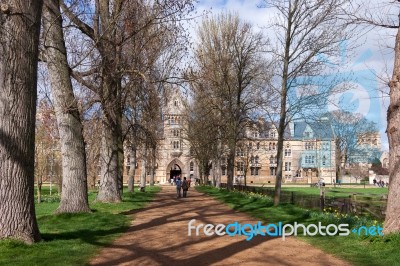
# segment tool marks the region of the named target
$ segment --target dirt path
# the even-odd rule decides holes
[[[104,249],[91,261],[92,265],[186,265],[194,266],[199,265],[351,265],[346,262],[338,259],[319,250],[306,243],[291,237],[284,241],[280,238],[274,238],[258,236],[249,241],[245,241],[246,236],[206,236],[202,234],[195,236],[193,231],[192,236],[188,236],[188,222],[192,219],[196,219],[195,225],[201,223],[205,224],[210,223],[215,225],[221,223],[226,225],[235,221],[244,224],[258,222],[253,218],[233,210],[221,203],[203,194],[197,192],[192,188],[188,194],[188,198],[176,199],[174,188],[165,186],[148,207],[133,214],[135,218],[130,229],[110,246]]]

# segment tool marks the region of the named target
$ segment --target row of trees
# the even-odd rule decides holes
[[[162,99],[166,93],[163,84],[177,81],[183,56],[187,50],[188,37],[182,22],[194,9],[192,0],[145,1],[137,0],[93,1],[67,1],[53,0],[35,1],[9,0],[2,3],[0,11],[0,85],[0,203],[0,238],[14,238],[29,242],[39,241],[40,236],[35,217],[33,193],[35,113],[36,107],[38,57],[46,67],[51,86],[52,100],[56,115],[62,159],[62,188],[61,201],[57,212],[90,212],[87,195],[87,148],[85,142],[83,126],[89,115],[96,119],[93,128],[97,126],[101,131],[97,158],[101,166],[101,179],[97,201],[120,202],[122,189],[123,142],[128,143],[132,163],[136,164],[136,153],[148,154],[147,160],[142,159],[142,167],[154,170]],[[210,160],[214,161],[213,166],[219,171],[223,154],[227,154],[228,188],[232,188],[236,147],[243,137],[244,129],[255,116],[266,114],[278,124],[278,163],[275,204],[279,204],[282,175],[284,134],[289,122],[297,115],[310,116],[309,110],[324,104],[331,89],[339,81],[313,78],[319,75],[332,74],[323,58],[334,58],[339,52],[339,42],[351,38],[347,0],[310,1],[306,0],[285,1],[265,1],[263,7],[277,11],[269,40],[236,15],[227,13],[204,21],[198,29],[198,44],[194,50],[193,65],[185,71],[185,77],[189,82],[194,103],[189,110],[188,136],[194,152],[205,174],[210,170]],[[390,149],[390,189],[385,232],[392,232],[400,230],[399,211],[396,202],[400,196],[396,189],[400,186],[397,168],[398,125],[398,95],[399,47],[397,43],[393,79],[390,83],[391,99],[388,115],[388,130]],[[358,6],[351,15],[356,17],[352,22],[373,22],[369,19],[360,20]],[[130,169],[129,190],[133,188],[134,165]],[[326,90],[310,90],[309,84]],[[215,183],[220,184],[220,174],[216,174]],[[290,98],[293,93],[300,96],[294,101]],[[379,24],[398,29],[398,25]]]
[[[36,109],[38,60],[46,73],[51,89],[51,101],[54,108],[61,153],[62,182],[61,199],[57,213],[90,212],[87,193],[88,188],[87,161],[101,166],[101,180],[97,201],[108,202],[121,202],[122,183],[123,143],[128,142],[132,157],[131,162],[135,163],[137,149],[147,156],[141,160],[154,170],[161,103],[161,96],[166,93],[163,85],[168,82],[175,82],[181,60],[186,52],[187,35],[182,22],[193,10],[192,1],[152,1],[130,0],[104,1],[62,1],[58,0],[26,1],[10,1],[2,2],[0,22],[2,87],[0,93],[1,110],[0,195],[1,202],[0,238],[15,238],[29,243],[41,240],[36,221],[33,200],[35,113]],[[130,173],[130,190],[132,190],[134,173]]]
[[[207,176],[211,166],[214,167],[214,184],[219,185],[221,164],[227,164],[227,187],[232,190],[235,151],[240,141],[245,139],[245,128],[250,128],[256,116],[269,116],[272,121],[276,121],[278,131],[277,164],[274,204],[279,205],[282,179],[283,157],[283,140],[289,123],[295,117],[310,119],[321,116],[321,112],[327,104],[329,94],[338,93],[350,88],[338,86],[350,78],[340,74],[335,59],[340,56],[342,42],[355,37],[360,31],[354,29],[359,23],[377,26],[399,29],[397,19],[377,18],[381,21],[375,21],[373,5],[368,4],[369,9],[340,0],[316,1],[304,1],[265,1],[262,7],[274,10],[277,14],[269,29],[274,29],[269,40],[264,39],[260,32],[251,31],[251,26],[241,22],[237,15],[223,14],[203,21],[198,30],[199,41],[194,51],[194,65],[189,72],[191,89],[195,103],[189,111],[188,136],[194,147],[202,168]],[[337,174],[340,175],[342,162],[349,163],[351,154],[360,153],[357,136],[377,131],[376,125],[354,113],[339,112],[330,114],[336,136]],[[389,84],[391,91],[391,105],[388,112],[388,133],[390,141],[391,167],[389,200],[386,220],[390,225],[385,227],[385,233],[399,231],[400,223],[394,221],[399,214],[396,203],[399,199],[396,155],[397,135],[396,125],[394,121],[398,121],[397,94],[398,86],[397,73],[399,66],[396,61],[392,80]],[[387,3],[378,7],[393,7],[397,3]],[[398,42],[396,42],[396,60],[398,59]],[[202,138],[205,134],[210,137],[206,139]]]

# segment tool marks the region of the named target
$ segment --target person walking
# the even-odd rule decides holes
[[[183,197],[186,198],[187,196],[187,192],[189,188],[189,184],[187,180],[186,181],[186,177],[184,177],[184,179],[182,183]]]
[[[180,177],[179,176],[176,180],[177,197],[177,198],[181,198],[181,190],[182,182]]]

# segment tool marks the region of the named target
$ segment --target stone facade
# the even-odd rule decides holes
[[[325,120],[314,123],[296,122],[290,124],[285,136],[283,156],[284,156],[283,171],[283,182],[315,183],[322,177],[328,183],[333,182],[335,177],[335,155],[334,134],[329,121]],[[155,183],[164,183],[169,182],[170,178],[177,175],[195,178],[199,178],[198,166],[196,160],[190,156],[190,146],[183,136],[183,109],[184,105],[180,93],[176,91],[170,97],[164,108],[162,137],[160,138],[156,164]],[[245,175],[247,183],[262,184],[274,183],[277,169],[277,129],[275,125],[260,119],[247,128],[246,132],[247,138],[238,144],[235,166],[234,182],[243,183]],[[226,161],[224,158],[221,163],[222,182],[226,182]],[[142,172],[139,154],[138,159],[135,181],[139,180]],[[127,170],[125,170],[124,180],[127,181]],[[213,180],[213,170],[211,172],[209,180]],[[147,169],[147,180],[149,181],[149,172]]]

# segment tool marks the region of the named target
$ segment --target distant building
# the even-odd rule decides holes
[[[308,123],[299,121],[291,123],[286,131],[283,152],[283,182],[292,182],[311,183],[318,182],[320,178],[324,178],[325,182],[330,183],[334,181],[335,175],[335,150],[333,130],[328,120],[321,120],[313,123]],[[190,155],[190,144],[184,139],[183,122],[184,124],[182,96],[176,90],[169,98],[163,109],[163,133],[159,141],[155,175],[155,182],[165,183],[175,176],[185,176],[189,178],[199,178],[198,164],[194,157]],[[247,127],[246,138],[239,142],[236,152],[234,182],[243,184],[245,175],[248,183],[275,183],[277,168],[277,146],[278,134],[276,124],[259,119]],[[226,182],[227,168],[226,158],[222,158],[221,164],[222,182]],[[139,150],[136,167],[135,180],[138,181],[142,172],[140,160],[141,156]],[[126,182],[130,162],[126,161],[124,180]],[[148,181],[150,172],[147,168],[146,173]]]
[[[285,133],[285,139],[283,147],[283,182],[291,182],[312,183],[317,182],[322,178],[329,183],[333,182],[335,177],[335,153],[334,136],[332,128],[328,120],[322,120],[314,123],[297,122],[291,123]],[[247,139],[241,142],[237,150],[235,173],[235,181],[243,184],[245,175],[248,183],[274,183],[276,178],[277,164],[277,128],[275,124],[260,120],[247,130]],[[222,168],[223,182],[226,182],[226,164]]]
[[[353,150],[349,155],[348,164],[353,164],[370,165],[375,159],[379,159],[382,155],[381,146],[381,140],[379,132],[371,132],[369,133],[359,134],[357,137],[357,143]]]

